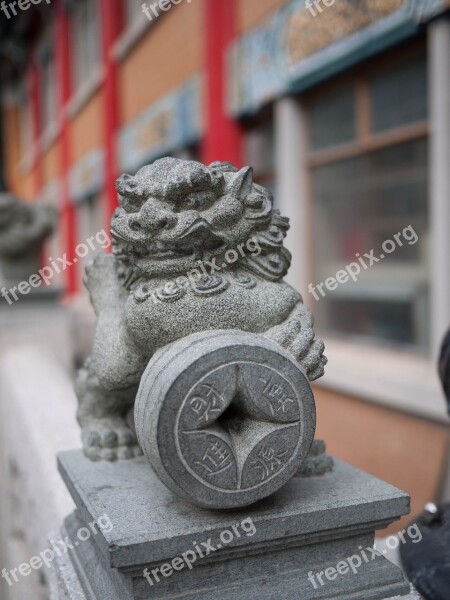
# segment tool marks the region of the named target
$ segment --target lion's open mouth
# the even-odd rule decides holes
[[[199,220],[192,224],[180,235],[175,239],[169,241],[155,240],[157,241],[150,240],[144,244],[134,243],[131,250],[136,257],[140,259],[144,258],[152,260],[171,260],[187,258],[200,259],[206,254],[219,252],[225,249],[226,245],[225,240],[212,232],[208,224],[203,220]]]
[[[183,248],[178,248],[166,245],[162,242],[155,242],[155,243],[142,246],[134,246],[133,251],[138,258],[149,258],[157,260],[180,258],[189,256],[193,253],[193,249]]]

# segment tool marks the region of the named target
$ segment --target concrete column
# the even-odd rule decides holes
[[[275,103],[275,162],[277,178],[277,196],[276,200],[282,214],[290,218],[291,227],[286,240],[286,247],[291,251],[293,258],[292,265],[286,280],[300,291],[307,305],[309,303],[307,288],[310,279],[310,241],[311,217],[308,205],[308,174],[306,166],[306,153],[307,147],[306,130],[304,110],[299,100],[292,97],[282,97]]]
[[[436,358],[443,335],[450,324],[450,71],[448,62],[450,55],[450,19],[441,19],[430,24],[428,32],[429,56],[429,88],[431,129],[430,142],[430,171],[431,243],[431,263],[430,267],[431,283],[431,298],[432,332],[431,338],[433,358]]]

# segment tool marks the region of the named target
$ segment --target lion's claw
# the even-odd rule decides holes
[[[112,462],[118,460],[130,459],[142,454],[142,451],[133,432],[127,426],[123,420],[119,418],[107,418],[103,419],[95,419],[90,421],[83,427],[82,432],[83,449],[86,456],[95,461],[104,460]]]

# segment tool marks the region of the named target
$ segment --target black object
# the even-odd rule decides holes
[[[433,505],[427,505],[423,512],[414,522],[418,527],[422,535],[420,542],[415,543],[405,535],[406,542],[400,546],[400,553],[403,567],[408,578],[419,592],[428,600],[450,600],[450,505],[440,507]],[[431,506],[435,506],[436,510],[432,510]]]
[[[441,349],[441,352],[439,362],[439,373],[447,400],[449,415],[450,413],[450,328],[444,339]]]
[[[407,538],[405,543],[400,548],[400,554],[403,567],[408,578],[422,595],[428,600],[450,600],[450,504],[441,507],[431,503],[426,505],[424,511],[414,522],[419,528],[423,536],[419,543]],[[450,328],[443,342],[439,362],[439,371],[450,414]]]

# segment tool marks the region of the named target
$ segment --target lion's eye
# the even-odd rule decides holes
[[[129,195],[125,196],[119,197],[119,202],[126,212],[131,213],[138,212],[143,204],[143,198],[139,196],[135,195]]]
[[[184,204],[187,208],[199,210],[204,210],[210,206],[214,198],[210,193],[206,192],[198,192],[185,198]]]

